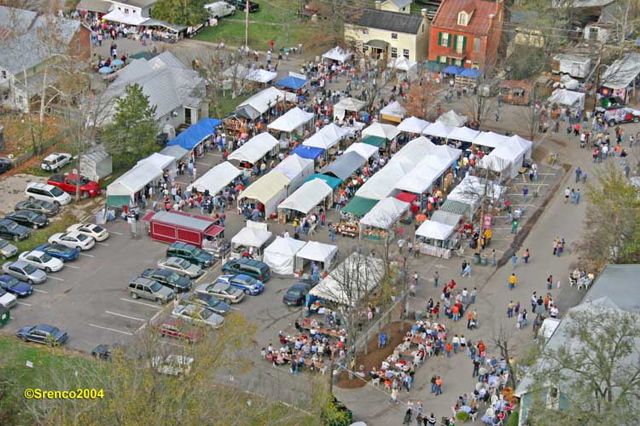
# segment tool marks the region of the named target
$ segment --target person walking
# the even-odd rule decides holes
[[[442,378],[439,376],[437,376],[436,381],[436,386],[435,395],[437,396],[442,394],[442,390],[443,382]]]
[[[514,270],[517,264],[518,258],[516,254],[514,253],[511,258],[511,262]]]
[[[512,290],[514,289],[518,282],[518,279],[515,273],[513,273],[509,276],[508,281],[509,289]]]
[[[507,316],[508,318],[512,318],[513,316],[515,305],[513,302],[514,301],[510,301],[507,307]]]
[[[523,259],[525,264],[529,264],[528,263],[530,256],[530,252],[529,248],[526,248],[523,254]]]
[[[546,286],[548,291],[552,290],[553,284],[553,277],[551,274],[547,277],[546,282]]]
[[[471,274],[471,264],[467,262],[465,267],[462,273],[462,276],[465,277],[469,277]]]
[[[390,400],[390,401],[392,404],[396,404],[398,403],[397,399],[398,393],[398,389],[395,387],[393,387],[391,391]]]
[[[433,278],[434,288],[436,288],[438,287],[439,279],[440,279],[439,272],[437,271],[435,271],[433,275]]]

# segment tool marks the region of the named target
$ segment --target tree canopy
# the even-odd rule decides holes
[[[105,127],[102,137],[108,151],[112,156],[116,167],[130,167],[142,158],[148,156],[156,150],[156,144],[157,126],[155,120],[155,106],[150,106],[148,97],[142,93],[142,89],[138,84],[127,86],[125,96],[117,100],[114,117],[111,123]]]
[[[195,25],[202,24],[208,17],[208,13],[204,6],[208,3],[204,0],[158,0],[155,4],[151,13],[153,18],[166,21],[170,23],[182,25]]]

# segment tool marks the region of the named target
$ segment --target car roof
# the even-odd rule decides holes
[[[140,276],[141,277],[137,277],[131,281],[131,283],[149,285],[151,285],[156,282],[155,280],[148,278]]]
[[[186,243],[178,241],[174,242],[170,247],[176,247],[176,248],[180,247],[197,248],[196,246]]]
[[[32,182],[27,185],[27,188],[37,188],[50,190],[55,187],[46,183],[34,182]]]
[[[44,331],[51,333],[59,330],[57,327],[46,324],[39,324],[35,326],[36,329]]]
[[[15,266],[21,268],[23,268],[29,265],[25,262],[21,260],[17,260],[13,262],[8,266]]]
[[[40,250],[34,249],[27,253],[31,255],[41,256],[45,254],[44,252]]]

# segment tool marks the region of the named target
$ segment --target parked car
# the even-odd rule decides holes
[[[4,157],[0,157],[0,174],[4,173],[12,168],[12,161],[8,158]]]
[[[193,279],[197,278],[203,275],[204,271],[201,267],[188,261],[188,260],[177,257],[170,257],[159,260],[157,264],[160,268],[175,272],[179,274],[184,275]]]
[[[179,376],[188,374],[194,361],[192,357],[181,355],[171,354],[165,357],[160,355],[154,356],[151,361],[152,368],[161,374],[175,376]]]
[[[13,221],[23,226],[35,229],[41,228],[47,225],[49,221],[46,215],[37,213],[33,211],[27,210],[18,210],[20,211],[15,211],[5,216],[5,218]]]
[[[0,239],[0,254],[2,257],[6,259],[16,255],[18,250],[17,247],[11,244],[7,241],[1,238]]]
[[[223,17],[233,15],[236,11],[236,7],[235,7],[224,1],[213,2],[215,3],[206,4],[204,7],[208,12],[211,18],[219,19]]]
[[[81,223],[72,225],[67,228],[67,232],[77,232],[93,238],[95,241],[100,242],[104,241],[109,238],[110,234],[104,227],[95,224],[89,223],[83,224]]]
[[[193,245],[181,242],[175,242],[171,244],[167,250],[167,257],[178,257],[205,268],[212,266],[215,260],[213,255]]]
[[[31,235],[30,229],[16,223],[8,219],[2,219],[0,222],[0,237],[7,239],[11,239],[15,241],[23,240],[27,238]]]
[[[596,107],[596,115],[601,115],[606,122],[612,127],[618,124],[627,123],[636,123],[640,122],[640,110],[635,109],[628,107],[620,107],[608,108]]]
[[[76,232],[57,233],[52,235],[48,240],[49,243],[55,243],[63,245],[72,248],[77,248],[81,250],[89,250],[95,246],[95,240],[91,237],[76,231]]]
[[[129,290],[131,297],[135,299],[142,298],[154,301],[159,304],[166,303],[174,299],[175,295],[174,291],[162,285],[156,281],[148,278],[141,277],[137,277],[129,283]]]
[[[213,295],[208,293],[200,293],[196,292],[189,300],[194,303],[203,305],[209,309],[220,315],[225,315],[229,313],[231,309],[229,305]]]
[[[72,248],[61,244],[55,243],[45,243],[35,248],[53,257],[61,260],[65,262],[76,260],[79,256],[81,250],[77,248]]]
[[[251,295],[258,295],[264,291],[264,284],[260,281],[248,275],[242,274],[234,275],[231,274],[227,275],[222,275],[217,278],[216,282],[226,283],[231,285],[241,290],[246,294]]]
[[[64,264],[61,260],[56,258],[49,255],[44,252],[37,250],[33,250],[29,252],[25,251],[19,255],[19,260],[34,266],[39,269],[43,270],[48,273],[53,272],[58,272],[63,268]]]
[[[41,165],[42,170],[49,171],[56,171],[60,169],[70,162],[73,158],[71,154],[67,153],[53,153],[50,154],[42,160]]]
[[[94,197],[99,196],[102,191],[100,185],[96,182],[77,174],[70,173],[63,175],[54,175],[49,178],[47,183],[57,187],[69,194],[75,196],[79,188],[80,198]]]
[[[45,324],[40,324],[33,326],[27,326],[20,328],[16,334],[17,337],[25,341],[29,341],[41,344],[46,344],[50,346],[63,345],[68,339],[68,334],[56,327]]]
[[[162,337],[171,337],[186,341],[190,343],[196,343],[202,339],[202,331],[195,329],[191,329],[184,326],[182,321],[174,318],[168,318],[158,327],[158,331]]]
[[[32,182],[28,184],[25,193],[30,200],[41,200],[51,202],[59,206],[69,204],[72,200],[71,196],[57,187],[48,184]]]
[[[18,202],[16,205],[15,208],[16,211],[23,210],[28,210],[33,211],[37,213],[43,214],[50,217],[56,215],[59,211],[59,207],[55,204],[51,202],[43,200],[35,199],[32,200],[29,199]]]
[[[1,288],[19,297],[27,297],[33,293],[33,287],[29,284],[16,278],[16,277],[5,274],[1,274],[0,277],[0,288]]]
[[[17,301],[17,296],[3,289],[0,289],[0,306],[4,306],[6,308],[11,308],[16,305]]]
[[[172,311],[171,315],[175,318],[179,319],[191,324],[198,325],[204,325],[209,326],[215,329],[222,327],[224,323],[224,318],[203,306],[195,304],[178,304]]]
[[[283,296],[283,303],[289,306],[300,306],[304,304],[306,296],[312,288],[311,282],[305,281],[297,282],[288,288]]]
[[[237,10],[241,11],[245,11],[246,7],[246,1],[240,0],[227,0],[229,1],[227,2],[236,7]],[[259,11],[259,4],[251,1],[249,3],[249,12],[252,13]]]
[[[32,265],[20,260],[13,262],[5,262],[2,267],[3,272],[19,279],[30,283],[31,284],[39,284],[43,283],[47,280],[47,276],[45,272],[37,268]]]
[[[207,283],[201,285],[196,288],[196,293],[201,293],[210,294],[228,302],[233,303],[239,303],[243,299],[245,295],[243,291],[228,284],[224,283]]]
[[[175,272],[163,269],[148,268],[143,271],[142,277],[152,279],[173,290],[177,293],[187,292],[191,289],[192,285],[191,279]]]
[[[263,262],[246,258],[242,258],[238,259],[232,260],[224,264],[221,271],[227,274],[241,274],[248,275],[264,283],[270,279],[271,273],[269,266]]]

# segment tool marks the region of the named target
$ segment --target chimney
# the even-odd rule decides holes
[[[380,10],[381,9],[382,1],[380,0],[376,0],[375,3],[375,8],[376,10]]]

